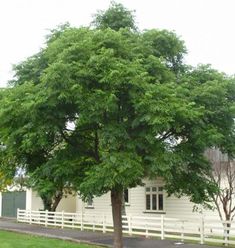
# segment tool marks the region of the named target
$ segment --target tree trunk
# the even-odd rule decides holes
[[[52,211],[51,210],[52,201],[51,198],[48,198],[44,196],[41,196],[41,198],[43,202],[44,210]]]
[[[124,193],[123,191],[122,198],[122,208],[121,212],[123,216],[126,216],[126,209],[125,202]]]
[[[63,196],[63,194],[60,195],[55,197],[54,201],[51,208],[51,211],[55,212],[57,207],[61,200]]]
[[[44,195],[40,196],[43,202],[44,208],[44,210],[46,210],[50,211],[55,212],[57,207],[61,200],[63,196],[63,192],[61,191],[59,192],[58,192],[53,196],[55,197],[49,197]]]
[[[112,191],[111,189],[111,193],[112,211],[113,220],[114,234],[114,248],[123,248],[122,231],[122,213],[121,215],[122,209],[122,204],[123,192],[124,191],[120,190],[113,189]]]
[[[122,206],[121,215],[124,216],[125,216],[122,220],[126,223],[127,223],[124,227],[123,226],[123,230],[126,230],[124,231],[128,230],[128,224],[127,220],[128,221],[126,214],[126,205],[125,200],[124,193],[123,191],[122,198]]]

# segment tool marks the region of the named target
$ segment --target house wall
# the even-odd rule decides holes
[[[41,210],[45,207],[43,207],[43,203],[41,199],[35,191],[32,191],[32,189],[28,189],[26,193],[26,209],[37,210]],[[62,198],[57,208],[57,212],[63,211],[68,212],[76,212],[76,199],[77,197],[73,195],[69,195],[67,196]]]
[[[44,208],[43,205],[41,198],[39,197],[35,191],[32,191],[32,189],[28,189],[26,193],[26,197],[27,201],[26,202],[26,209],[31,210],[42,210]]]
[[[68,196],[63,198],[60,202],[57,208],[58,213],[59,212],[62,211],[74,213],[76,212],[76,202],[77,196],[75,195],[68,195]]]
[[[146,212],[145,208],[145,187],[150,186],[162,186],[164,182],[160,179],[155,180],[144,180],[143,182],[146,186],[139,186],[135,188],[129,189],[129,204],[126,205],[126,211],[127,215],[152,217],[159,216],[159,214],[164,214],[168,217],[177,218],[189,218],[202,216],[202,214],[207,217],[218,217],[217,211],[206,210],[199,206],[200,212],[193,211],[195,204],[189,201],[189,198],[185,197],[178,198],[174,196],[167,197],[165,192],[164,195],[164,211],[154,212]],[[85,203],[78,197],[77,201],[77,205],[76,212],[82,212],[88,214],[98,215],[102,214],[111,215],[111,203],[110,192],[100,197],[95,197],[93,200],[93,207],[87,207],[86,203]]]

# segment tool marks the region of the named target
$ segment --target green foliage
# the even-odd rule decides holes
[[[202,178],[211,169],[204,157],[205,148],[217,146],[234,154],[234,79],[205,66],[192,69],[183,64],[183,56],[186,51],[184,44],[173,32],[156,30],[139,32],[121,28],[107,28],[100,25],[97,29],[67,27],[60,29],[49,38],[45,48],[38,54],[15,67],[17,77],[13,88],[6,90],[1,101],[0,122],[0,135],[7,148],[7,156],[36,175],[44,175],[38,179],[46,180],[45,176],[51,174],[54,180],[37,184],[48,193],[53,186],[51,182],[63,182],[62,188],[69,184],[79,190],[84,198],[102,194],[113,189],[121,190],[141,184],[142,178],[160,176],[164,179],[169,193],[184,194],[190,195],[192,200],[198,203],[209,199],[208,195],[217,187]],[[116,8],[122,8],[120,5],[112,4]]]
[[[12,86],[24,84],[25,82],[29,82],[33,81],[35,84],[39,83],[40,78],[42,70],[46,68],[47,66],[47,62],[43,56],[42,52],[38,52],[40,53],[34,55],[21,63],[13,66],[13,70],[15,71],[14,79],[10,81],[9,80],[9,85]]]
[[[163,59],[168,67],[170,67],[176,73],[184,69],[184,66],[182,65],[183,57],[184,56],[186,52],[186,48],[183,41],[174,33],[166,30],[158,30],[154,29],[152,30],[148,30],[143,33],[142,43],[145,49],[149,50],[149,55],[153,55],[155,59],[158,58]],[[156,74],[153,76],[156,76],[157,72]]]
[[[123,6],[122,4],[112,1],[110,7],[105,11],[99,11],[94,17],[94,19],[92,23],[95,27],[99,29],[103,29],[110,28],[116,31],[117,31],[121,28],[128,28],[134,30],[136,30],[135,22],[133,14],[133,11],[130,11]]]
[[[63,139],[59,133],[57,128],[51,126],[47,126],[38,121],[42,118],[36,114],[39,112],[31,112],[35,105],[36,98],[41,102],[41,96],[35,94],[39,91],[40,85],[25,82],[5,91],[2,103],[3,108],[1,110],[3,115],[10,111],[11,115],[7,115],[1,122],[3,126],[11,123],[11,126],[2,130],[1,137],[5,145],[1,152],[1,170],[4,174],[13,178],[19,169],[26,171],[26,176],[31,176],[27,186],[37,190],[43,200],[46,209],[50,210],[54,207],[54,211],[59,202],[57,199],[62,198],[64,194],[70,193],[75,190],[75,186],[72,187],[68,180],[72,180],[76,171],[71,169],[74,162],[72,157],[73,153],[69,154],[66,161],[59,156],[67,156],[63,152],[63,148],[67,145],[62,143]],[[63,165],[68,163],[72,165],[69,167]],[[60,147],[60,155],[57,152]]]
[[[27,82],[33,82],[34,84],[38,84],[42,75],[43,70],[47,68],[48,64],[48,60],[45,56],[43,50],[40,51],[40,52],[30,57],[26,60],[19,64],[13,66],[13,71],[15,72],[14,79],[8,82],[10,86],[14,86],[23,84]],[[70,27],[69,23],[64,23],[66,24],[60,25],[55,29],[50,30],[50,34],[46,36],[46,44],[48,44],[53,41],[60,37],[61,34],[68,29],[70,29]]]
[[[8,176],[3,173],[5,172],[1,172],[0,175],[0,190],[2,191],[4,191],[8,188],[6,187],[12,185],[13,179],[8,177]]]

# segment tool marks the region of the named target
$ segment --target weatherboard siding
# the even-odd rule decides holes
[[[40,210],[44,209],[43,204],[41,199],[38,195],[37,192],[33,191],[30,188],[26,193],[26,209],[33,210]],[[76,198],[78,198],[74,195],[68,195],[67,197],[63,197],[58,206],[56,210],[58,212],[64,211],[67,212],[76,212]]]
[[[145,187],[150,186],[162,186],[164,182],[160,179],[156,180],[144,180],[143,182],[145,186],[138,186],[134,188],[129,189],[129,204],[126,205],[126,214],[134,216],[142,216],[155,217],[160,215],[158,214],[164,214],[168,217],[177,218],[186,218],[201,217],[203,213],[204,217],[218,217],[217,212],[209,210],[202,209],[202,207],[197,205],[198,211],[194,211],[195,203],[190,202],[189,198],[185,197],[180,198],[173,196],[167,197],[166,192],[164,195],[164,212],[145,212]],[[107,193],[102,196],[93,198],[93,207],[87,207],[87,204],[85,203],[78,197],[77,202],[77,212],[82,213],[94,215],[100,215],[105,214],[111,216],[112,211],[111,206],[111,202],[110,193]]]

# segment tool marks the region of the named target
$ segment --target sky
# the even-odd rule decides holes
[[[198,64],[211,64],[214,68],[231,75],[235,73],[235,16],[234,12],[235,8],[235,0],[135,0],[116,0],[130,10],[135,10],[136,22],[140,30],[156,28],[174,31],[185,41],[188,53],[185,59],[185,62],[194,66]],[[79,0],[4,0],[0,2],[0,30],[1,34],[0,43],[0,87],[5,87],[13,75],[11,66],[24,60],[28,57],[38,52],[43,45],[49,30],[68,21],[73,27],[88,26],[92,20],[92,15],[99,10],[103,10],[108,8],[110,4],[110,0],[87,0],[83,1]]]

